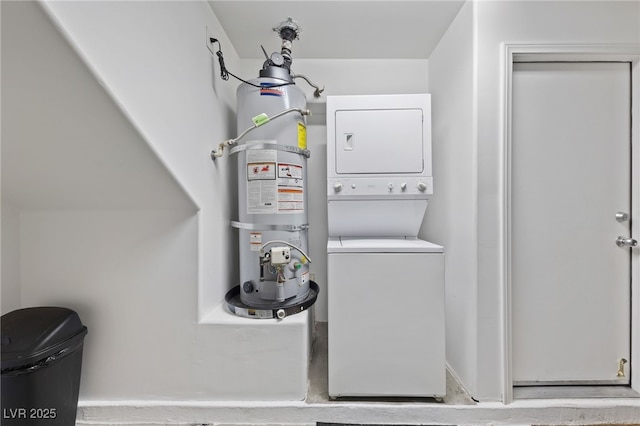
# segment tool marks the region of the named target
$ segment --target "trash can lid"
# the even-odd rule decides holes
[[[55,307],[35,307],[16,310],[1,316],[1,355],[2,371],[32,365],[45,358],[60,351],[66,347],[71,347],[84,337],[87,331],[76,312],[67,308]]]

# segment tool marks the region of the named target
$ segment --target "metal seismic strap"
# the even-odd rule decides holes
[[[301,149],[297,147],[288,145],[284,145],[275,143],[258,143],[254,144],[248,144],[238,145],[234,147],[230,150],[230,155],[243,151],[250,150],[273,149],[275,150],[288,152],[297,154],[302,155],[308,158],[310,157],[310,151],[306,149]]]
[[[295,225],[281,225],[259,224],[247,223],[235,221],[231,221],[231,226],[238,229],[254,230],[259,231],[287,231],[292,232],[305,230],[309,228],[309,224]]]

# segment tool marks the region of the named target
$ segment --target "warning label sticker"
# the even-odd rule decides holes
[[[303,199],[303,192],[302,188],[290,188],[278,187],[278,213],[297,213],[302,212],[304,208]]]
[[[290,183],[290,181],[297,185],[302,186],[302,166],[298,165],[279,163],[278,166],[278,177],[282,182],[286,183]]]
[[[276,213],[277,205],[277,188],[274,184],[275,181],[254,180],[254,181],[247,181],[247,210],[249,214],[265,214]]]
[[[251,232],[249,236],[250,240],[250,251],[259,251],[261,246],[262,246],[262,233],[260,232]]]
[[[246,157],[247,161],[247,214],[270,214],[277,213],[278,187],[278,183],[276,179],[277,173],[277,162],[276,164],[277,152],[274,150],[249,150]]]
[[[303,169],[302,165],[282,163],[278,163],[278,213],[301,213],[304,209]]]
[[[304,211],[303,165],[288,163],[277,163],[277,150],[247,150],[246,164],[247,188],[247,214],[281,214],[300,213]]]
[[[249,181],[254,180],[271,180],[275,179],[275,163],[248,163],[247,166],[247,178]]]

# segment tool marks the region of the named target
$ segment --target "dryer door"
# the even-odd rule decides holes
[[[342,110],[336,111],[335,136],[336,174],[379,174],[422,173],[424,169],[424,153],[423,110],[418,108],[402,109]]]

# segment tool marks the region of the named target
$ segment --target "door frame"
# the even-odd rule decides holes
[[[511,166],[512,120],[513,97],[512,88],[513,62],[631,62],[631,124],[631,163],[632,169],[631,206],[632,216],[636,218],[631,223],[631,233],[636,238],[640,238],[640,168],[640,80],[640,44],[606,45],[571,45],[512,43],[502,43],[501,123],[502,129],[500,153],[502,168],[499,188],[501,207],[500,221],[502,236],[499,249],[501,265],[500,285],[502,296],[501,328],[502,326],[503,403],[507,404],[513,402],[512,349],[512,325],[511,212],[512,171]],[[631,388],[640,393],[640,249],[632,250],[631,279],[631,354],[630,365],[636,367],[631,369]]]

